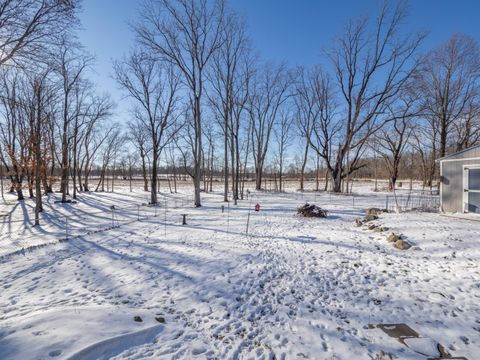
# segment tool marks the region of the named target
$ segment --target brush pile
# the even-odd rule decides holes
[[[315,205],[306,203],[306,204],[302,206],[297,209],[297,214],[302,216],[305,217],[327,217],[328,213],[328,211],[321,208]]]

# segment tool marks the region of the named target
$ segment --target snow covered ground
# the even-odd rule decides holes
[[[82,195],[77,204],[65,205],[57,204],[53,195],[48,204],[51,216],[39,230],[21,220],[31,211],[31,204],[3,206],[2,212],[13,211],[3,225],[0,247],[5,254],[21,247],[49,242],[48,246],[5,257],[0,262],[0,359],[96,359],[100,358],[155,359],[267,358],[286,359],[423,359],[437,355],[437,341],[452,355],[476,360],[480,353],[480,222],[448,217],[435,213],[382,214],[376,222],[390,229],[381,233],[354,226],[354,220],[363,216],[365,207],[384,205],[386,193],[372,193],[368,185],[359,188],[356,197],[290,192],[283,194],[253,193],[253,198],[221,209],[223,197],[218,193],[204,195],[202,209],[191,208],[189,193],[162,196],[163,207],[147,210],[139,217],[137,205],[147,202],[148,195],[141,191]],[[422,337],[405,340],[406,345],[372,325],[405,323]],[[329,210],[327,219],[306,219],[295,216],[295,208],[307,201],[313,202]],[[402,234],[415,246],[405,251],[396,250],[385,238],[390,231]],[[58,242],[64,235],[62,216],[72,216],[69,242]],[[181,214],[187,214],[187,225],[181,226]],[[261,205],[261,212],[250,211],[257,202]],[[118,210],[112,222],[111,204]]]

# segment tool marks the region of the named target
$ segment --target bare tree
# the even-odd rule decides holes
[[[413,91],[406,91],[399,95],[397,102],[388,108],[394,121],[389,122],[375,134],[375,150],[378,151],[385,161],[389,175],[390,188],[395,189],[397,179],[399,174],[399,170],[402,158],[408,145],[415,126],[415,116],[419,114],[418,97]]]
[[[204,0],[193,1],[189,0],[161,0],[157,1],[147,1],[141,12],[141,21],[135,28],[139,41],[152,51],[153,55],[176,66],[183,76],[183,81],[189,91],[189,104],[192,108],[192,116],[194,135],[194,143],[192,149],[194,191],[195,195],[194,203],[197,207],[201,206],[200,189],[202,158],[202,100],[204,96],[204,88],[206,67],[210,62],[213,55],[222,46],[222,29],[224,9],[224,4],[222,0],[216,1],[210,6],[211,2]]]
[[[73,122],[72,139],[72,154],[73,164],[72,169],[73,191],[73,198],[76,199],[77,189],[77,182],[80,189],[83,189],[82,182],[82,177],[83,167],[80,159],[82,155],[82,150],[90,150],[88,143],[83,149],[82,146],[85,137],[89,137],[86,141],[91,141],[91,136],[90,132],[96,130],[96,124],[105,120],[111,115],[113,104],[107,95],[100,96],[94,95],[94,88],[87,83],[85,87],[79,87],[75,90],[77,111],[76,109]]]
[[[129,133],[129,139],[136,148],[138,152],[140,159],[142,176],[144,185],[144,191],[148,191],[147,161],[147,157],[149,152],[148,143],[148,131],[140,120],[136,119],[128,123]]]
[[[242,75],[242,61],[249,49],[246,34],[245,24],[239,20],[236,14],[230,14],[226,18],[222,29],[223,43],[219,50],[214,54],[211,68],[208,76],[212,90],[209,95],[210,102],[214,111],[221,120],[220,125],[223,131],[224,143],[224,201],[228,201],[229,179],[229,156],[231,156],[232,177],[234,193],[235,197],[235,139],[231,136],[235,136],[234,121],[234,108],[237,104],[236,99],[236,88],[235,84],[238,83]]]
[[[477,99],[473,99],[470,103],[465,110],[464,116],[453,124],[453,135],[456,140],[455,151],[460,151],[467,148],[477,144],[480,142],[480,107]]]
[[[230,118],[230,142],[232,173],[232,185],[234,204],[236,205],[240,197],[243,199],[243,189],[240,196],[240,183],[242,183],[242,190],[244,184],[247,161],[250,150],[251,134],[250,127],[245,128],[245,121],[250,125],[249,117],[247,107],[251,92],[252,78],[254,71],[255,62],[251,55],[251,51],[245,51],[244,55],[241,62],[241,69],[234,82],[232,116]],[[243,148],[245,152],[245,158],[243,162],[241,158]],[[243,170],[241,165],[244,161]]]
[[[61,184],[62,202],[66,202],[69,193],[70,155],[69,150],[73,136],[72,131],[72,123],[77,119],[79,108],[76,103],[75,92],[79,87],[83,81],[82,76],[85,71],[93,62],[93,58],[79,49],[79,44],[73,42],[64,36],[58,50],[58,54],[52,54],[54,57],[53,67],[60,77],[62,82],[62,114],[60,122],[61,140],[61,153],[60,157],[61,171]],[[73,130],[75,130],[76,126],[73,126]]]
[[[305,170],[307,164],[313,128],[318,119],[319,111],[319,100],[317,97],[321,92],[318,88],[321,81],[322,73],[320,67],[316,66],[312,70],[308,71],[302,67],[297,70],[297,79],[295,83],[295,92],[294,101],[296,109],[296,124],[303,141],[303,152],[300,167],[300,191],[304,191],[304,184]]]
[[[122,136],[119,128],[114,124],[107,133],[104,138],[102,149],[102,155],[99,181],[95,190],[96,191],[105,192],[105,181],[107,176],[107,172],[110,165],[115,162],[117,156],[119,152],[120,146],[122,142]],[[108,177],[107,179],[107,191],[108,189]]]
[[[437,148],[438,152],[434,156],[441,157],[446,155],[449,146],[455,146],[459,148],[471,142],[470,136],[476,137],[475,130],[471,132],[472,121],[480,111],[480,95],[479,91],[480,69],[480,48],[474,39],[462,34],[455,34],[444,44],[428,53],[422,64],[417,81],[424,98],[424,112],[429,121],[433,122],[439,133]],[[462,139],[453,139],[454,129]]]
[[[109,138],[111,132],[114,128],[99,121],[89,121],[84,130],[84,134],[81,145],[81,157],[78,176],[80,177],[78,181],[82,189],[86,192],[90,191],[89,180],[96,157],[103,147],[103,145]]]
[[[1,100],[3,120],[0,124],[0,131],[2,146],[2,150],[0,153],[2,162],[6,169],[7,173],[11,180],[11,192],[17,192],[17,200],[24,200],[24,196],[22,188],[22,184],[26,175],[26,164],[28,144],[28,122],[25,115],[23,99],[19,93],[22,86],[23,80],[18,71],[8,71],[2,73],[2,93]]]
[[[165,146],[171,142],[172,138],[178,130],[177,123],[177,93],[179,85],[179,79],[171,65],[165,65],[144,53],[136,52],[121,63],[115,63],[116,78],[119,83],[134,100],[137,106],[135,112],[137,119],[142,123],[149,133],[152,150],[151,204],[157,204],[157,195],[158,169],[161,153]]]
[[[302,112],[300,116],[310,116],[311,126],[310,130],[306,126],[309,122],[304,120],[304,128],[303,133],[307,138],[309,144],[316,153],[317,157],[321,157],[324,161],[327,169],[325,176],[325,191],[328,187],[328,177],[332,175],[332,172],[335,167],[336,143],[342,136],[343,125],[342,118],[338,119],[338,109],[337,100],[333,89],[331,77],[318,66],[310,74],[310,79],[307,86],[301,93],[305,100],[299,100],[304,103]],[[306,158],[302,161],[306,162]]]
[[[412,75],[417,65],[415,55],[424,35],[418,34],[399,36],[401,26],[406,16],[406,7],[403,1],[393,8],[386,1],[381,8],[372,32],[368,32],[368,22],[366,18],[349,24],[343,37],[339,38],[336,46],[327,54],[333,65],[339,94],[338,100],[339,108],[338,116],[332,125],[341,131],[336,138],[330,136],[332,141],[338,141],[334,162],[324,157],[333,179],[333,191],[338,192],[342,191],[342,180],[363,166],[359,161],[369,138],[373,134],[386,123],[392,120],[387,113],[388,106],[395,98]]]
[[[293,137],[292,132],[293,120],[291,116],[288,112],[282,112],[280,115],[280,120],[274,130],[275,139],[277,144],[277,148],[278,154],[277,161],[279,172],[279,191],[282,192],[283,190],[283,172],[285,159],[285,155],[288,148],[291,144]]]
[[[42,145],[42,130],[49,116],[48,111],[49,107],[45,104],[50,101],[55,97],[56,93],[55,89],[48,88],[47,80],[48,72],[48,68],[41,76],[37,76],[33,81],[33,103],[32,109],[34,112],[31,117],[31,129],[32,127],[31,145],[33,149],[34,157],[35,198],[35,219],[34,221],[35,225],[40,225],[39,213],[43,211],[41,181],[41,168],[43,164],[42,159],[43,154],[41,149]]]
[[[255,78],[255,88],[250,96],[249,105],[249,111],[252,123],[251,131],[253,150],[253,155],[255,163],[256,183],[256,189],[260,190],[262,186],[262,179],[264,166],[266,157],[269,147],[272,130],[280,108],[290,96],[289,91],[289,87],[291,83],[290,75],[284,65],[274,66],[268,63]]]
[[[45,45],[53,42],[53,39],[69,31],[76,22],[76,11],[78,7],[78,0],[61,1],[57,0],[3,0],[0,4],[0,65],[9,64],[14,64],[22,67],[25,61],[38,61],[40,55],[45,53]]]

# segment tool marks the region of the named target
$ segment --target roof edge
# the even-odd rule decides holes
[[[462,150],[448,155],[442,157],[435,160],[436,162],[440,162],[444,160],[446,160],[457,155],[461,154],[466,152],[480,147],[480,144]]]

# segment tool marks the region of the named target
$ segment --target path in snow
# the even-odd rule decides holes
[[[478,269],[480,224],[464,223],[434,214],[384,214],[378,222],[404,235],[417,246],[405,252],[395,250],[385,239],[385,235],[353,227],[353,220],[362,212],[343,204],[329,206],[325,198],[320,203],[332,211],[328,219],[303,219],[292,215],[299,199],[287,195],[274,199],[261,198],[263,212],[251,213],[250,236],[245,236],[246,203],[226,214],[220,212],[218,198],[212,197],[203,209],[189,209],[189,226],[181,226],[176,212],[169,219],[166,239],[161,218],[150,219],[106,232],[99,233],[3,260],[0,265],[0,320],[0,357],[10,343],[19,349],[35,340],[45,354],[71,354],[84,348],[95,349],[95,344],[114,344],[120,333],[107,333],[108,321],[89,330],[91,334],[98,334],[95,341],[77,335],[84,346],[76,350],[62,335],[63,330],[47,322],[49,311],[79,309],[79,316],[72,315],[71,324],[81,328],[82,313],[91,312],[101,317],[108,313],[121,314],[130,333],[139,325],[131,319],[139,313],[148,326],[158,313],[166,319],[165,328],[152,339],[123,348],[107,346],[110,355],[117,353],[117,358],[256,358],[365,359],[374,358],[383,351],[403,359],[417,359],[419,355],[377,329],[370,329],[368,324],[389,323],[406,323],[424,336],[440,342],[452,353],[473,359],[480,350],[480,274]],[[32,324],[32,316],[46,319],[44,332],[26,326]],[[25,358],[13,350],[11,358]],[[60,341],[52,341],[54,334]]]

